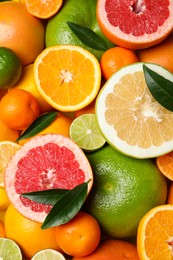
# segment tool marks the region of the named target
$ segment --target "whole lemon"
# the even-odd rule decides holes
[[[139,222],[146,212],[147,212],[152,208],[157,205],[165,203],[167,194],[167,185],[165,177],[159,171],[154,161],[149,159],[141,160],[125,156],[108,145],[101,149],[88,155],[88,158],[92,167],[95,181],[90,194],[85,204],[87,211],[96,218],[100,225],[103,233],[112,237],[116,237],[123,238],[135,236]]]

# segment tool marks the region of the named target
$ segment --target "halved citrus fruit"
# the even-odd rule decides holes
[[[14,259],[18,260],[22,260],[22,255],[21,250],[17,244],[17,243],[10,239],[6,238],[0,238],[0,258],[3,259],[7,259],[11,260]]]
[[[96,114],[99,126],[103,135],[108,143],[123,153],[130,156],[138,158],[150,158],[162,155],[172,151],[173,133],[172,129],[173,125],[173,113],[162,106],[153,98],[145,81],[143,69],[143,63],[134,63],[136,64],[129,65],[121,69],[112,76],[105,84],[99,93],[96,102]],[[157,73],[173,82],[173,74],[161,66],[155,64],[145,63],[146,66]]]
[[[140,260],[141,259],[150,260],[150,259],[161,260],[159,259],[165,260],[172,259],[172,255],[173,233],[173,205],[168,204],[164,205],[158,206],[150,210],[141,220],[138,227],[137,240],[137,247]]]
[[[62,253],[59,252],[55,250],[51,249],[46,249],[42,250],[37,253],[33,256],[31,260],[51,260],[49,259],[56,260],[65,260],[65,258]]]
[[[108,0],[98,0],[96,12],[97,16],[98,23],[102,31],[109,40],[118,45],[126,48],[133,49],[142,49],[156,44],[162,41],[172,31],[173,27],[173,0],[153,1],[148,0],[144,1],[130,1]]]
[[[18,150],[7,165],[5,173],[5,187],[10,200],[16,209],[24,216],[34,221],[42,223],[50,210],[52,206],[45,204],[37,203],[25,198],[21,196],[22,193],[60,188],[61,189],[71,189],[78,185],[88,181],[88,192],[90,191],[93,181],[93,173],[89,162],[82,150],[69,138],[61,135],[51,134],[37,135],[31,139]]]
[[[63,0],[33,0],[25,0],[26,7],[29,13],[34,16],[43,19],[47,19],[51,17],[57,13],[61,7],[63,3]]]
[[[98,93],[101,83],[101,71],[99,63],[95,56],[88,51],[79,46],[67,45],[57,45],[50,47],[46,48],[36,59],[34,65],[34,75],[37,89],[41,96],[53,107],[58,110],[63,111],[76,111],[86,106],[92,102]]]

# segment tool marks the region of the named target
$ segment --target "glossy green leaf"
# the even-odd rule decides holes
[[[59,199],[57,203],[53,206],[42,225],[42,228],[45,229],[51,227],[57,226],[68,222],[71,219],[78,213],[82,206],[85,200],[87,195],[87,191],[88,183],[83,183],[68,191],[64,196]]]
[[[47,190],[32,192],[20,194],[24,197],[36,202],[44,204],[48,204],[53,205],[62,197],[70,190],[58,189],[50,189],[52,190]]]
[[[150,69],[145,65],[143,65],[143,69],[146,83],[150,91],[153,96],[162,106],[171,111],[173,111],[173,82],[160,75],[154,71]]]
[[[92,30],[90,28],[84,27],[82,26],[68,21],[67,23],[70,28],[73,32],[79,39],[82,42],[87,46],[93,49],[102,51],[106,51],[108,48],[105,41],[100,37]]]
[[[56,117],[58,112],[54,111],[52,111],[44,114],[39,117],[24,131],[16,141],[17,142],[24,139],[31,137],[37,134],[43,130],[53,122]]]

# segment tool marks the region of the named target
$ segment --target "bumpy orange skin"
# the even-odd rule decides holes
[[[56,239],[57,243],[64,252],[72,256],[81,257],[85,256],[93,252],[97,247],[99,243],[101,233],[99,225],[95,218],[90,215],[90,214],[80,211],[74,218],[65,224],[56,227]]]
[[[21,61],[23,65],[26,65],[32,63],[40,52],[44,49],[44,37],[45,29],[42,23],[42,21],[28,13],[27,9],[23,3],[6,1],[0,4],[0,46],[4,46],[9,48],[16,52]]]
[[[16,140],[19,136],[20,135],[20,131],[9,128],[4,122],[3,123],[1,119],[0,121],[0,141],[6,141],[4,140],[12,141],[16,141]]]
[[[37,100],[28,92],[24,90],[18,89],[13,89],[5,95],[3,97],[0,102],[0,112],[1,110],[0,118],[8,127],[17,130],[25,130],[39,115],[39,106]]]

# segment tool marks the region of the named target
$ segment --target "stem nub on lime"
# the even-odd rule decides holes
[[[4,47],[0,47],[0,89],[4,89],[9,88],[15,85],[19,79],[21,75],[22,71],[22,67],[21,62],[19,58],[16,54],[15,52],[8,48]]]

